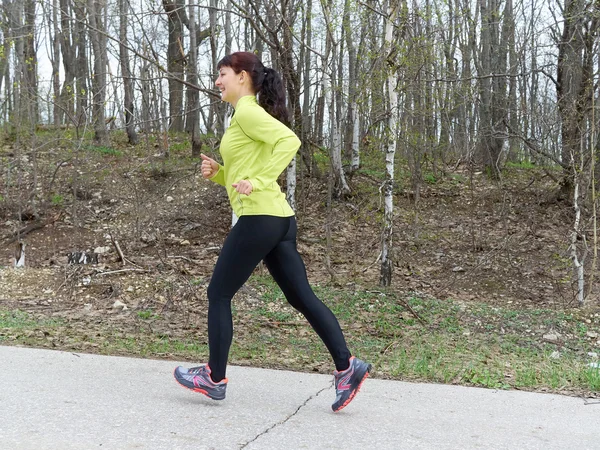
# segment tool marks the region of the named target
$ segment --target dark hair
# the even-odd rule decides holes
[[[217,69],[224,67],[231,67],[235,73],[246,71],[250,76],[254,90],[257,95],[258,103],[271,115],[283,123],[289,126],[289,113],[286,105],[285,92],[282,80],[279,74],[274,69],[265,67],[261,61],[254,53],[248,52],[236,52],[222,58],[217,65]]]

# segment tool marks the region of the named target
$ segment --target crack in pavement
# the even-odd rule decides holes
[[[272,425],[257,435],[252,439],[246,442],[239,447],[240,450],[245,448],[252,443],[258,440],[258,439],[277,427],[283,425],[293,417],[298,414],[301,409],[305,406],[313,399],[319,396],[323,392],[330,389],[333,385],[333,380],[328,387],[323,388],[319,390],[316,394],[312,395],[307,399],[291,414],[284,419]]]

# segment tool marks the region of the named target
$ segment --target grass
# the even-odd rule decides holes
[[[56,328],[61,325],[61,321],[56,319],[44,318],[37,318],[26,312],[18,310],[4,310],[0,309],[0,343],[15,341],[25,344],[34,343],[41,338],[45,339],[47,334],[43,330]]]
[[[471,385],[501,389],[507,388],[565,390],[597,390],[600,385],[600,371],[588,366],[592,360],[588,353],[593,352],[596,344],[585,336],[591,330],[598,330],[600,326],[596,321],[586,325],[577,315],[551,310],[530,310],[524,311],[492,307],[485,304],[473,304],[465,307],[454,302],[414,296],[404,299],[393,293],[373,291],[346,291],[328,286],[314,286],[315,292],[332,310],[340,321],[354,353],[373,362],[379,375],[402,379]],[[276,358],[281,348],[291,348],[304,355],[308,354],[315,365],[327,364],[328,356],[308,326],[299,325],[304,332],[300,334],[297,329],[278,334],[277,344],[270,355]],[[283,296],[268,278],[254,277],[253,282],[262,287],[264,304],[258,308],[255,314],[269,321],[297,321],[303,324],[303,319],[282,307]],[[546,342],[543,336],[550,329],[558,330],[562,337],[558,344]],[[279,311],[268,306],[279,303]],[[407,305],[420,317],[415,317]]]
[[[145,320],[149,320],[158,319],[160,315],[156,314],[153,310],[147,309],[149,310],[141,310],[137,312],[137,315],[140,319]]]
[[[60,320],[46,318],[42,319],[35,318],[29,313],[18,310],[10,310],[6,311],[0,310],[0,330],[18,330],[29,329],[38,326],[48,326],[50,327],[57,326],[62,323]]]
[[[326,285],[316,285],[313,289],[340,321],[353,354],[374,363],[375,376],[406,380],[457,384],[499,389],[521,389],[579,393],[600,390],[600,370],[589,365],[596,360],[592,352],[598,352],[597,339],[589,338],[600,330],[600,317],[583,311],[517,310],[475,303],[465,305],[456,301],[427,298],[417,295],[405,296],[376,289],[343,289]],[[25,312],[0,310],[0,342],[78,349],[106,354],[127,354],[145,357],[173,357],[197,361],[205,360],[208,355],[205,332],[192,329],[172,337],[161,325],[166,319],[149,308],[135,312],[136,329],[128,331],[108,325],[91,333],[85,326],[37,317]],[[235,302],[234,315],[235,334],[230,355],[230,363],[297,370],[330,372],[330,358],[321,341],[302,317],[286,303],[280,290],[269,276],[254,275],[248,283],[259,295],[259,302],[247,308]],[[558,342],[551,342],[543,337],[550,331],[561,336]]]

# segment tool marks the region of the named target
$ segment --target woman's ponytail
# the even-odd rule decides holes
[[[279,74],[274,69],[265,67],[263,79],[258,90],[258,103],[270,114],[284,124],[289,126],[289,114],[287,109],[285,92],[282,80]]]

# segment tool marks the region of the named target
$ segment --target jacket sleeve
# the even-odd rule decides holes
[[[224,167],[220,164],[218,164],[218,170],[216,174],[212,177],[208,179],[222,186],[225,186],[225,184]]]
[[[266,112],[263,108],[258,107],[256,108],[245,108],[237,113],[236,111],[236,119],[245,134],[253,140],[267,143],[272,149],[272,154],[267,164],[261,169],[260,173],[251,178],[247,177],[246,179],[251,182],[254,190],[259,191],[276,182],[279,176],[289,164],[299,149],[301,142],[292,130]]]

